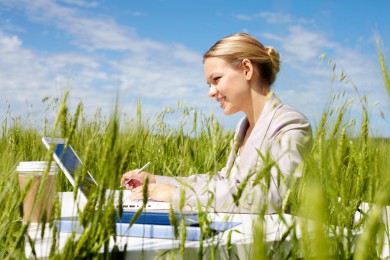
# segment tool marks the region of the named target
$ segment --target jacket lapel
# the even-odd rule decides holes
[[[245,146],[240,155],[240,159],[238,163],[234,163],[237,154],[237,150],[241,141],[244,137],[248,126],[248,121],[246,117],[242,120],[240,122],[237,128],[234,140],[235,144],[229,156],[226,167],[228,169],[226,177],[233,176],[237,179],[242,179],[255,169],[256,166],[259,159],[259,152],[263,153],[267,152],[268,148],[267,142],[265,140],[268,130],[277,110],[284,104],[271,92],[262,112],[252,132],[247,141]]]

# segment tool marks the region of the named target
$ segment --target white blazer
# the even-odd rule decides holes
[[[240,142],[244,137],[249,124],[246,116],[238,122],[234,138],[234,143],[225,167],[219,172],[213,175],[201,174],[178,178],[156,175],[156,182],[168,183],[175,185],[179,184],[181,189],[185,190],[184,210],[196,209],[197,204],[218,212],[257,213],[264,210],[268,214],[281,210],[284,198],[293,177],[298,179],[301,175],[303,154],[310,151],[312,138],[312,130],[307,118],[295,109],[282,103],[274,94],[270,93],[269,97],[257,122],[248,139],[244,148],[238,158],[237,152]],[[173,199],[173,207],[177,210],[180,204],[180,189],[175,192]]]

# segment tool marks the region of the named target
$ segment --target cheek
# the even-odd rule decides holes
[[[226,78],[225,78],[223,82],[220,82],[220,87],[222,91],[223,88],[223,90],[231,92],[235,92],[240,83],[239,78],[231,76]]]
[[[232,94],[241,96],[246,94],[248,89],[247,81],[243,80],[242,81],[242,77],[236,77],[229,82],[229,87]]]

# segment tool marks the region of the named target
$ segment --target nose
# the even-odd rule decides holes
[[[218,92],[214,87],[210,86],[209,90],[208,95],[210,98],[215,98],[217,96]]]

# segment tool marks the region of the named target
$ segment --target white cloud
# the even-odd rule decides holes
[[[89,50],[89,52],[60,52],[54,53],[40,52],[24,47],[21,40],[16,35],[1,33],[0,38],[1,45],[0,50],[0,68],[6,68],[0,72],[0,91],[12,101],[17,103],[16,107],[24,103],[27,98],[30,103],[39,104],[41,99],[46,96],[61,96],[66,88],[70,89],[71,104],[75,105],[79,99],[83,101],[84,106],[89,114],[93,114],[98,106],[102,108],[107,112],[112,110],[118,92],[123,103],[133,103],[139,96],[143,99],[148,111],[160,110],[167,106],[175,105],[178,100],[190,100],[201,107],[205,107],[204,102],[207,98],[207,88],[200,89],[204,84],[200,55],[180,44],[165,45],[151,40],[139,37],[133,29],[121,27],[113,20],[96,17],[89,18],[82,15],[75,9],[58,5],[56,2],[39,0],[32,5],[18,5],[13,8],[24,8],[32,21],[47,24],[52,24],[74,36],[74,43],[81,48]],[[104,52],[94,50],[113,50],[119,52],[114,59]],[[18,4],[25,4],[22,0]]]
[[[284,13],[270,12],[258,12],[260,13],[250,14],[238,14],[233,16],[238,20],[249,21],[251,21],[259,19],[264,19],[264,21],[270,24],[292,24],[290,23],[308,24],[313,23],[313,21],[304,19],[302,18],[296,18],[289,14]]]
[[[383,85],[381,73],[378,63],[378,59],[375,55],[373,56],[331,40],[325,34],[300,26],[293,25],[288,28],[287,34],[260,33],[262,37],[276,42],[280,47],[280,51],[282,55],[282,73],[289,70],[289,76],[282,76],[283,82],[278,82],[287,85],[279,90],[279,94],[287,101],[296,106],[314,121],[318,121],[323,110],[330,97],[331,93],[344,92],[348,98],[362,96],[366,96],[371,109],[373,109],[372,120],[377,125],[385,125],[385,121],[379,118],[379,111],[390,111],[390,104]],[[351,108],[352,113],[351,116],[360,119],[362,110],[357,100]],[[345,83],[338,82],[342,71],[346,75],[349,82]],[[327,53],[328,58],[325,61],[321,62],[319,56],[323,53]],[[332,73],[334,64],[335,81],[331,82]],[[357,84],[359,95],[354,91],[353,84]],[[331,64],[327,66],[327,62],[329,58],[333,58]],[[371,105],[376,102],[380,102],[378,106],[374,107]],[[389,135],[390,133],[385,131],[384,135]]]
[[[204,86],[203,74],[201,64],[201,59],[199,58],[196,63],[183,63],[185,60],[177,62],[166,57],[156,60],[147,60],[132,56],[113,63],[121,77],[121,87],[126,90],[131,91],[133,95],[144,96],[149,98],[178,100],[179,99],[192,99],[194,100],[202,94],[198,93],[199,85]],[[177,56],[174,51],[171,56]],[[165,54],[169,54],[168,50]],[[205,92],[207,91],[205,87]]]
[[[21,42],[17,36],[12,36],[10,37],[2,37],[0,38],[0,42],[1,50],[4,52],[12,52],[20,48],[21,44]],[[2,36],[1,33],[0,36]]]
[[[73,53],[54,54],[36,53],[23,47],[19,38],[14,35],[6,35],[0,31],[0,55],[2,58],[0,61],[0,88],[3,95],[20,103],[24,102],[26,99],[33,100],[39,100],[45,96],[56,96],[60,95],[63,89],[75,83],[81,84],[85,87],[91,87],[94,80],[108,80],[107,74],[99,68],[99,63],[95,58],[79,54]]]
[[[61,2],[62,2],[73,5],[81,7],[95,7],[99,5],[97,1],[93,1],[77,0],[61,0]]]
[[[327,38],[322,34],[315,32],[311,31],[300,26],[293,25],[288,27],[287,35],[283,36],[269,33],[265,33],[261,34],[264,38],[273,40],[278,41],[282,48],[284,56],[285,54],[284,60],[288,60],[289,62],[293,64],[297,62],[300,63],[306,63],[312,61],[320,55],[325,51],[330,49],[336,47],[335,44],[327,40]]]
[[[134,11],[130,13],[132,14],[130,15],[135,16],[146,16],[149,14],[146,12]]]
[[[111,19],[104,17],[87,17],[77,9],[61,5],[52,0],[37,0],[33,1],[23,0],[15,0],[13,1],[5,0],[3,4],[16,9],[20,9],[26,13],[34,21],[47,24],[53,24],[68,33],[74,37],[73,43],[79,47],[90,51],[99,50],[127,51],[140,52],[159,50],[164,47],[160,43],[139,37],[134,29],[128,27],[124,28]],[[85,3],[84,1],[70,1],[78,4]]]
[[[291,23],[293,19],[290,14],[276,13],[267,12],[263,12],[256,15],[260,18],[266,19],[264,20],[267,22],[273,24],[282,24]]]
[[[16,107],[23,105],[27,99],[30,103],[39,104],[41,99],[46,96],[60,97],[67,88],[71,89],[70,96],[74,105],[81,99],[89,114],[94,113],[97,106],[111,112],[118,89],[122,103],[132,102],[140,96],[146,102],[152,103],[156,110],[160,110],[167,106],[175,105],[178,100],[187,100],[199,107],[205,107],[204,102],[207,98],[207,88],[202,89],[198,86],[205,86],[204,82],[200,56],[182,47],[172,48],[168,47],[155,59],[145,59],[141,56],[129,54],[126,58],[114,60],[93,54],[67,53],[50,54],[40,53],[24,48],[18,36],[11,36],[0,33],[0,40],[0,90],[4,96],[14,103]]]
[[[42,98],[46,96],[61,96],[65,88],[71,88],[70,99],[73,104],[81,100],[90,114],[94,114],[96,107],[102,107],[106,112],[111,112],[118,92],[123,109],[128,111],[135,107],[134,102],[140,96],[143,101],[143,112],[154,114],[168,106],[175,106],[178,100],[188,100],[191,105],[216,113],[219,118],[224,118],[215,103],[207,97],[207,88],[204,81],[200,54],[178,43],[166,44],[143,38],[133,29],[119,25],[115,20],[100,16],[87,17],[77,9],[72,9],[71,5],[79,6],[90,2],[70,0],[66,7],[55,2],[47,0],[20,1],[3,1],[8,7],[21,9],[27,13],[31,21],[54,26],[71,35],[73,43],[82,51],[66,51],[54,53],[40,52],[23,46],[23,42],[16,32],[8,33],[0,31],[0,91],[5,97],[19,105],[24,103],[26,98],[32,103],[39,105]],[[315,121],[321,113],[330,91],[330,83],[331,70],[320,64],[319,55],[326,51],[339,64],[338,68],[343,67],[355,82],[363,85],[361,90],[373,101],[381,102],[377,109],[390,111],[387,95],[382,95],[380,91],[371,92],[373,88],[377,89],[381,83],[376,60],[351,48],[347,48],[332,40],[322,33],[299,25],[298,19],[280,14],[262,13],[259,17],[267,18],[270,23],[274,20],[292,24],[287,27],[287,32],[278,34],[263,32],[261,36],[276,43],[282,55],[282,75],[277,82],[277,91],[284,101],[297,107]],[[232,125],[236,119],[225,119]],[[115,57],[109,55],[110,50],[116,52]],[[279,87],[279,83],[286,86]]]

